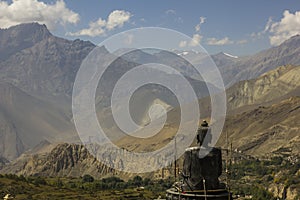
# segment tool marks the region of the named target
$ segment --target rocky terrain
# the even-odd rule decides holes
[[[259,106],[252,110],[246,111],[240,114],[228,116],[222,133],[228,133],[229,137],[229,141],[233,143],[233,148],[253,156],[260,157],[273,155],[290,156],[298,156],[300,152],[300,136],[299,138],[300,128],[299,120],[300,114],[300,96],[296,97],[291,97],[269,106]],[[225,144],[225,138],[221,138],[219,142]]]
[[[49,152],[31,155],[26,153],[13,162],[9,165],[1,170],[0,173],[5,174],[11,173],[19,175],[32,176],[46,176],[61,177],[65,176],[72,177],[78,177],[87,174],[93,175],[95,177],[99,178],[109,174],[113,175],[113,170],[98,162],[89,152],[83,145],[71,144],[64,143],[62,144],[58,144]]]
[[[1,29],[0,36],[1,43],[0,48],[0,52],[7,52],[5,53],[1,53],[0,72],[0,79],[14,85],[28,93],[43,97],[49,98],[53,96],[66,96],[71,94],[72,90],[72,83],[73,83],[78,69],[82,61],[91,50],[95,47],[92,43],[78,40],[71,41],[53,36],[48,30],[46,26],[35,23],[14,26],[8,29]]]
[[[291,97],[300,95],[300,66],[294,66],[288,65],[286,66],[282,66],[263,74],[257,78],[250,80],[242,81],[234,85],[226,90],[227,98],[227,105],[229,110],[233,110],[245,106],[256,105],[260,105],[274,102],[282,100]]]
[[[248,57],[246,57],[232,66],[234,72],[228,79],[225,77],[226,82],[230,85],[242,80],[246,80],[255,78],[271,70],[276,68],[277,66],[288,65],[300,65],[300,57],[299,59],[300,51],[300,34],[292,37],[278,46],[268,49]],[[222,71],[226,69],[221,69]]]
[[[295,151],[293,155],[299,153],[297,149],[299,130],[300,125],[297,121],[299,114],[298,108],[300,92],[300,67],[288,65],[282,66],[263,74],[255,79],[243,81],[235,84],[226,90],[227,98],[227,115],[225,127],[223,133],[228,132],[236,148],[240,147],[247,148],[248,153],[256,152],[255,156],[273,152],[272,148],[279,148],[282,146],[292,144]],[[210,108],[208,107],[210,98],[204,98],[199,101],[203,117],[209,117]],[[134,139],[127,138],[122,141],[128,140],[127,144],[133,148]],[[139,149],[142,146],[147,146],[144,141],[139,141],[135,148]],[[169,112],[170,117],[178,114],[176,108]],[[168,133],[175,132],[177,127],[173,126]],[[224,144],[224,138],[220,138],[220,145]],[[162,134],[161,137],[164,138],[169,134]],[[270,142],[271,140],[277,144]],[[246,144],[247,142],[252,144]]]

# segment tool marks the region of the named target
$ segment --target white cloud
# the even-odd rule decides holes
[[[199,45],[203,37],[204,36],[202,36],[199,34],[194,34],[192,39],[189,44],[190,47],[191,45],[191,47]]]
[[[283,14],[283,18],[278,22],[269,22],[266,26],[265,31],[269,31],[271,35],[269,37],[271,45],[278,45],[282,43],[284,41],[295,35],[300,34],[300,11],[295,12],[294,14],[289,12],[288,10],[285,10]]]
[[[112,30],[117,27],[121,27],[123,26],[125,22],[129,21],[129,20],[131,17],[132,16],[130,12],[125,11],[121,10],[117,10],[113,11],[109,14],[107,22],[106,27],[108,30]]]
[[[228,37],[226,37],[221,39],[213,38],[208,38],[207,40],[207,44],[210,45],[217,45],[221,46],[222,45],[232,44],[235,42],[231,41]]]
[[[271,17],[270,16],[265,26],[264,30],[256,33],[256,32],[251,33],[250,36],[253,40],[261,39],[268,31],[269,33],[270,28],[272,24],[272,22],[273,22]]]
[[[198,45],[200,45],[201,41],[203,38],[203,36],[199,34],[201,30],[201,26],[204,22],[205,23],[206,18],[201,16],[199,19],[199,23],[195,26],[195,31],[199,33],[194,34],[192,38],[189,42],[187,41],[181,41],[178,46],[182,48],[187,46],[194,47]]]
[[[192,47],[196,47],[194,46],[200,45],[201,41],[203,37],[204,36],[202,36],[199,34],[194,34],[192,38],[189,42],[187,41],[180,41],[179,46],[180,47],[182,48],[187,46]]]
[[[107,19],[107,20],[100,18],[96,21],[94,22],[90,22],[89,27],[85,29],[79,30],[78,32],[72,33],[67,33],[67,35],[76,36],[82,36],[82,35],[94,37],[96,36],[103,35],[108,31],[112,30],[116,28],[121,27],[127,22],[129,21],[132,16],[132,14],[130,12],[122,10],[115,10],[110,13]]]
[[[36,0],[13,0],[10,4],[5,1],[0,1],[0,28],[7,28],[11,26],[16,25],[21,23],[36,22],[47,25],[47,27],[51,30],[55,29],[58,25],[75,24],[79,22],[80,18],[78,14],[67,8],[65,3],[63,0],[59,0],[52,4],[47,4],[43,2]]]
[[[268,21],[263,32],[261,33],[266,33],[270,28],[272,25],[273,21],[271,17],[269,17]]]
[[[206,18],[201,16],[200,19],[199,23],[195,26],[195,28],[196,32],[200,32],[201,30],[201,25],[205,23]]]

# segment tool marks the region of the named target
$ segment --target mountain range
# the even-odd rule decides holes
[[[17,25],[7,29],[0,29],[0,166],[8,165],[1,171],[7,173],[11,170],[23,174],[79,175],[101,168],[101,175],[110,171],[92,159],[79,144],[57,144],[63,142],[80,143],[73,122],[71,107],[71,95],[76,74],[83,60],[97,46],[90,42],[78,40],[71,41],[53,36],[48,30],[46,26],[35,23]],[[223,133],[228,132],[235,148],[250,154],[261,156],[261,152],[271,153],[282,152],[288,149],[294,154],[298,154],[299,130],[298,116],[300,85],[300,36],[296,35],[280,45],[247,57],[235,57],[222,52],[211,56],[222,74],[226,87],[228,115]],[[195,76],[195,70],[187,70],[189,63],[176,55],[191,59],[196,63],[200,63],[203,58],[198,52],[162,51],[151,53],[144,51],[135,51],[117,59],[106,73],[104,79],[100,81],[96,97],[96,107],[99,120],[106,120],[107,128],[112,132],[119,131],[112,121],[112,112],[107,110],[110,103],[109,99],[113,86],[123,73],[136,66],[148,62],[159,61],[167,65],[173,65],[186,76],[198,95],[200,106],[204,116],[209,117],[209,98],[206,84]],[[156,102],[160,102],[170,108],[168,115],[171,120],[159,136],[146,140],[137,141],[127,137],[114,137],[115,142],[124,148],[135,151],[153,150],[162,146],[168,142],[177,128],[176,123],[171,123],[178,120],[178,103],[175,98],[166,98],[170,94],[162,87],[158,89],[148,86],[134,95],[143,101],[134,102],[137,111],[141,109],[142,113],[136,113],[134,118],[137,123],[144,125],[148,123],[147,109]],[[107,55],[111,54],[104,47],[100,47],[102,54]],[[224,146],[222,135],[219,146]],[[101,84],[108,85],[104,90]],[[274,148],[276,142],[281,143]],[[6,164],[9,159],[11,165]],[[156,142],[162,138],[161,142]],[[23,169],[18,168],[23,165]]]

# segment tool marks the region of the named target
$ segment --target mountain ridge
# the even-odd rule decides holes
[[[14,159],[26,150],[33,147],[43,140],[50,140],[57,135],[62,136],[65,132],[67,136],[77,137],[72,121],[70,98],[72,93],[73,82],[82,61],[96,46],[88,41],[76,40],[72,41],[53,36],[47,29],[45,25],[40,25],[36,23],[19,25],[8,29],[0,29],[0,52],[4,51],[12,45],[16,46],[13,51],[2,56],[0,60],[0,81],[11,85],[5,86],[21,96],[18,98],[24,101],[14,101],[9,99],[12,94],[2,92],[0,98],[0,114],[2,121],[1,125],[14,140],[14,150],[9,150],[9,160]],[[278,46],[258,53],[252,56],[238,58],[234,58],[221,54],[212,56],[225,79],[225,83],[232,84],[234,89],[227,90],[229,98],[229,109],[243,108],[250,106],[248,110],[267,102],[275,103],[271,92],[257,92],[257,98],[251,99],[256,89],[275,91],[276,97],[278,101],[291,96],[299,95],[298,80],[296,75],[300,71],[289,72],[289,76],[280,78],[275,69],[274,75],[266,78],[257,78],[258,82],[251,80],[241,81],[237,85],[233,82],[244,79],[255,78],[265,72],[276,67],[274,63],[293,64],[300,62],[299,56],[300,36],[295,36]],[[118,59],[114,64],[121,67],[107,72],[110,75],[103,80],[105,85],[107,80],[112,82],[125,71],[137,65],[139,63],[129,62],[124,57]],[[133,61],[139,61],[139,55],[147,61],[156,58],[160,58],[168,64],[176,63],[178,68],[185,67],[179,60],[166,60],[170,53],[164,51],[154,55],[145,55],[143,51],[138,54],[132,55]],[[97,107],[104,102],[111,102],[105,99],[105,91],[97,96]],[[208,102],[200,103],[201,108],[209,114]],[[21,117],[16,113],[26,110],[26,117]],[[106,116],[107,112],[98,112],[98,118]],[[103,46],[102,53],[107,54],[109,53]],[[31,141],[30,136],[37,136],[37,132],[41,133]],[[12,43],[8,42],[14,38],[18,38]],[[200,94],[206,93],[201,90],[196,91]],[[36,116],[29,115],[33,110]],[[172,104],[163,100],[167,105]],[[146,97],[145,93],[139,95]],[[28,120],[31,116],[33,121]],[[195,82],[196,86],[200,82]],[[289,81],[294,83],[289,85]],[[0,141],[9,141],[5,139]]]

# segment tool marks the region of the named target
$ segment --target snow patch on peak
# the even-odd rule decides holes
[[[236,56],[223,52],[223,54],[229,57],[234,58],[238,58],[238,56]]]
[[[185,56],[189,54],[189,52],[188,51],[184,51],[180,53],[178,53],[178,55],[183,56]]]
[[[193,50],[188,50],[190,51],[186,51],[178,52],[177,55],[182,56],[192,55],[190,54],[195,55],[196,55],[200,53],[200,52]]]

